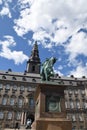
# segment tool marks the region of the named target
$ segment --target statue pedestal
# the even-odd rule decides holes
[[[65,103],[64,96],[64,90],[66,86],[62,85],[54,84],[49,82],[49,83],[44,82],[40,84],[37,87],[35,94],[35,120],[33,124],[32,125],[32,129],[35,130],[71,130],[72,128],[71,121],[67,120],[66,117]]]
[[[36,120],[32,126],[32,130],[72,130],[71,123],[71,122],[65,119],[57,118],[58,119],[54,118],[40,118]]]

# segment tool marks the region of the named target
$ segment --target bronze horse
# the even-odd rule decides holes
[[[54,57],[50,57],[52,58],[46,59],[46,61],[42,64],[40,73],[41,77],[41,78],[44,82],[45,80],[48,81],[49,81],[51,76],[54,76],[53,66],[57,59]]]

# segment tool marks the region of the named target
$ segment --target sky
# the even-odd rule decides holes
[[[6,70],[6,71],[10,68],[15,72],[24,72],[26,69],[26,63],[29,58],[33,46],[35,42],[36,41],[37,41],[41,62],[44,62],[46,58],[55,57],[57,58],[57,62],[55,63],[54,68],[55,73],[57,73],[62,76],[68,76],[73,75],[77,77],[87,76],[87,0],[0,0],[0,70]]]

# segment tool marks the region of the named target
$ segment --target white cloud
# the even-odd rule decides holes
[[[71,61],[75,60],[76,57],[81,54],[85,56],[87,56],[87,34],[83,32],[78,32],[80,33],[76,33],[75,36],[74,34],[70,41],[70,43],[66,45],[65,50],[67,54],[68,52],[69,56],[69,60]]]
[[[9,6],[9,2],[10,3],[13,1],[11,0],[7,0],[5,1],[0,1],[0,4],[4,4],[4,5],[0,12],[0,16],[4,16],[7,15],[10,19],[12,17],[11,14]]]
[[[11,14],[9,10],[9,8],[5,7],[4,6],[0,12],[1,17],[2,16],[6,15],[10,18],[11,18]]]
[[[78,67],[74,70],[70,72],[70,75],[75,75],[73,76],[78,77],[87,76],[87,66],[86,66],[78,65],[80,66],[76,66]]]
[[[0,0],[0,4],[2,4],[2,0]]]
[[[6,58],[10,60],[14,60],[15,64],[23,63],[24,61],[28,59],[28,58],[25,54],[24,55],[22,51],[12,51],[11,52],[10,47],[16,46],[16,44],[13,37],[11,36],[7,36],[9,35],[5,36],[4,35],[4,40],[2,41],[0,41],[0,44],[2,47],[0,54],[0,56]]]
[[[69,36],[74,35],[82,26],[87,27],[87,13],[86,0],[66,0],[66,3],[65,0],[45,0],[47,1],[41,0],[23,0],[23,4],[21,0],[19,0],[20,7],[28,3],[30,5],[30,9],[29,7],[24,9],[20,11],[20,15],[19,18],[14,20],[15,25],[14,28],[16,32],[19,36],[23,36],[24,35],[30,31],[33,31],[34,33],[33,37],[31,37],[35,40],[38,39],[42,40],[42,42],[44,41],[45,37],[50,39],[50,43],[53,42],[55,42],[54,46],[55,45],[59,45],[59,43],[65,42],[68,38]]]

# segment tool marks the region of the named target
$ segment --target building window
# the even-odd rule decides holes
[[[76,108],[79,109],[80,109],[80,101],[78,100],[76,100]]]
[[[35,70],[35,66],[32,66],[32,72],[36,71]]]
[[[85,95],[85,90],[81,90],[82,97],[83,96]]]
[[[0,84],[0,90],[2,90],[2,84]]]
[[[69,102],[65,101],[65,108],[68,108],[68,103]]]
[[[29,98],[29,105],[30,107],[34,107],[34,99],[33,98]]]
[[[24,77],[21,79],[24,81],[26,81],[26,78]]]
[[[76,117],[73,113],[72,117],[72,121],[76,121]]]
[[[7,97],[3,97],[2,101],[2,105],[6,105],[7,103]]]
[[[67,90],[64,90],[64,94],[67,95]]]
[[[21,119],[21,112],[17,112],[16,115],[16,119],[19,120]]]
[[[69,95],[72,95],[73,94],[72,90],[67,91],[69,92]]]
[[[87,109],[87,102],[84,102],[84,108]]]
[[[81,115],[79,115],[78,119],[79,117],[79,121],[83,121],[83,116]]]
[[[6,79],[6,75],[5,77],[3,74],[2,79]]]
[[[84,130],[84,126],[80,126],[79,130]]]
[[[72,130],[76,130],[76,126],[74,126],[73,125]]]
[[[6,90],[10,90],[10,85],[8,83],[5,87]]]
[[[18,90],[17,89],[17,85],[14,85],[13,88],[14,91]]]
[[[4,114],[1,110],[0,112],[0,119],[3,119],[4,118]]]
[[[16,77],[13,76],[12,79],[15,80],[16,80]]]
[[[10,99],[10,105],[13,106],[15,102],[15,100],[12,96]]]
[[[24,99],[20,98],[18,100],[18,106],[21,107],[23,106],[23,100]]]
[[[10,120],[12,119],[12,112],[8,112],[7,119]]]
[[[35,91],[36,88],[33,86],[28,86],[27,91]]]
[[[69,103],[71,109],[75,108],[74,107],[74,103],[71,99]]]
[[[78,90],[76,90],[74,91],[75,95],[78,95]]]
[[[24,91],[24,86],[21,86],[20,89],[20,91]]]

